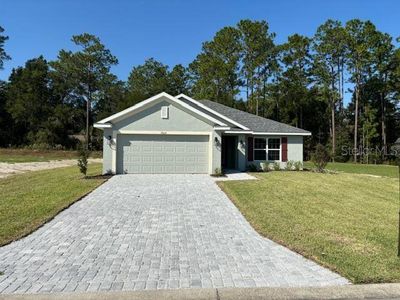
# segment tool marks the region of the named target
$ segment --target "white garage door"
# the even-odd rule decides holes
[[[208,173],[209,157],[209,136],[185,136],[179,135],[175,136],[169,135],[119,135],[117,145],[118,145],[117,158],[117,172],[122,173]]]

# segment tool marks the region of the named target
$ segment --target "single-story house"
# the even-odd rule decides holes
[[[98,122],[93,127],[103,130],[103,173],[121,174],[126,173],[206,173],[211,174],[223,169],[233,169],[245,171],[251,163],[259,167],[261,162],[279,162],[282,166],[288,161],[303,161],[303,137],[311,135],[308,131],[248,113],[208,100],[196,100],[182,94],[175,97],[163,92]]]

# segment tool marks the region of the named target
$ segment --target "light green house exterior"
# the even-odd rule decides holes
[[[103,173],[121,174],[128,173],[206,173],[210,174],[218,172],[223,168],[223,160],[228,156],[235,169],[245,171],[248,166],[248,138],[250,134],[246,127],[226,117],[203,106],[195,100],[184,95],[174,97],[166,93],[161,93],[138,104],[98,122],[95,127],[103,130]],[[287,154],[291,160],[303,161],[303,135],[293,135],[288,137]],[[229,141],[229,149],[223,148],[225,140]],[[261,162],[253,161],[254,165]],[[259,135],[267,138],[268,135]]]

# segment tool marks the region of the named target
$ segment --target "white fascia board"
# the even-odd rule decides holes
[[[269,135],[286,136],[311,136],[311,133],[287,133],[263,132],[245,131],[228,131],[230,130],[226,131],[223,133],[230,134],[240,134],[259,135]]]
[[[124,116],[125,115],[135,111],[163,97],[164,97],[170,100],[202,117],[212,122],[221,126],[226,126],[226,124],[200,111],[178,99],[168,94],[168,93],[163,92],[161,93],[156,95],[150,98],[140,102],[137,104],[122,111],[102,120],[96,123],[98,123],[103,124],[119,118]]]
[[[245,130],[241,131],[230,130],[226,131],[223,133],[230,134],[253,134],[253,131]]]
[[[223,130],[229,130],[232,128],[228,127],[214,127],[214,130],[218,131]]]
[[[310,132],[306,133],[287,133],[281,132],[283,133],[269,132],[254,132],[253,135],[271,135],[288,136],[311,136],[311,134]]]
[[[106,128],[112,128],[112,124],[106,123],[102,124],[104,123],[96,123],[93,125],[94,127],[95,128],[101,129]]]
[[[193,103],[206,110],[223,119],[245,130],[249,130],[250,129],[241,124],[223,115],[208,107],[204,105],[198,101],[184,94],[180,94],[175,97],[177,98],[183,98]]]

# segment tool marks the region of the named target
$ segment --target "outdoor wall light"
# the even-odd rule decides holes
[[[110,135],[108,136],[106,136],[107,143],[111,148],[113,144],[112,136]]]
[[[216,138],[215,136],[214,140],[214,144],[215,146],[219,146],[220,142],[217,136]]]
[[[241,147],[242,147],[246,146],[244,145],[244,141],[242,140],[240,140],[239,143]]]

